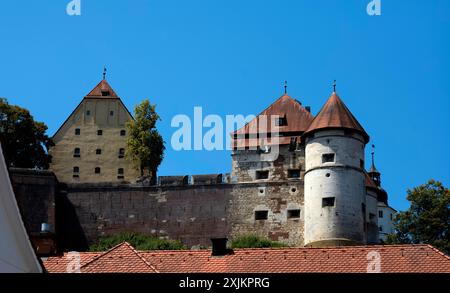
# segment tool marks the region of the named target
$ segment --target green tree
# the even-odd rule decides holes
[[[89,251],[105,251],[121,243],[126,242],[130,243],[135,249],[140,250],[181,250],[186,248],[180,241],[176,240],[172,240],[160,239],[156,237],[132,232],[123,232],[121,233],[102,238],[97,243],[93,244],[89,247]]]
[[[53,144],[52,140],[46,135],[47,127],[43,122],[34,121],[33,117],[28,110],[8,103],[6,99],[0,97],[0,139],[7,166],[12,167],[48,169],[51,158],[48,154],[48,150]]]
[[[283,243],[278,242],[269,240],[265,238],[254,235],[243,235],[245,236],[240,236],[236,238],[232,241],[231,246],[233,249],[236,248],[258,248],[279,247],[286,247],[287,245]]]
[[[387,243],[393,244],[400,243],[411,243],[415,244],[422,243],[430,244],[450,255],[450,196],[449,189],[443,186],[441,182],[431,180],[424,184],[407,191],[407,198],[411,203],[410,208],[406,211],[398,213],[394,219],[395,233],[388,236]]]
[[[132,161],[137,169],[141,171],[141,176],[144,176],[144,170],[148,170],[150,175],[155,178],[158,167],[163,160],[165,147],[163,139],[156,128],[156,124],[160,117],[156,112],[156,105],[151,105],[149,100],[144,100],[141,104],[135,107],[135,115],[134,119],[128,122],[126,126],[128,130],[128,134],[126,156]]]

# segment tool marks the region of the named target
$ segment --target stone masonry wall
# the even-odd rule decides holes
[[[152,186],[142,186],[116,183],[78,184],[58,184],[52,172],[29,171],[13,172],[11,177],[18,202],[21,209],[25,224],[30,234],[39,232],[41,223],[49,223],[56,228],[56,235],[59,247],[66,251],[74,250],[81,251],[86,250],[90,244],[102,237],[124,231],[134,231],[170,239],[179,239],[190,248],[194,246],[211,246],[210,238],[226,237],[231,240],[238,235],[255,234],[294,245],[303,245],[303,180],[287,180],[280,182],[221,183],[220,178],[203,180],[194,177],[193,184],[186,183],[185,180],[170,185]],[[255,220],[255,212],[259,210],[268,210],[268,220]],[[300,217],[288,218],[289,210],[300,210]]]

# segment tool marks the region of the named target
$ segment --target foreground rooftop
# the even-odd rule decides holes
[[[85,273],[213,273],[355,273],[364,273],[376,270],[378,266],[380,272],[385,273],[450,273],[450,258],[430,245],[388,245],[356,246],[321,248],[269,248],[228,250],[224,255],[213,257],[210,250],[136,251],[129,243],[123,243],[105,252],[80,252],[80,272]],[[70,260],[65,254],[57,257],[50,257],[44,261],[44,266],[49,273],[65,273]]]

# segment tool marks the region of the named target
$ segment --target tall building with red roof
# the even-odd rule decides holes
[[[127,133],[125,124],[133,118],[131,114],[106,79],[103,79],[87,94],[53,136],[54,145],[50,150],[52,161],[50,168],[55,174],[60,182],[71,183],[104,182],[120,182],[124,181],[133,182],[138,178],[139,174],[124,157],[125,153]]]

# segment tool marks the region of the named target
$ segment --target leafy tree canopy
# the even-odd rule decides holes
[[[280,247],[286,247],[287,245],[283,243],[278,242],[269,240],[265,238],[254,235],[243,235],[245,236],[241,236],[234,239],[231,244],[232,248],[259,248]]]
[[[33,117],[28,110],[8,103],[6,99],[0,97],[0,140],[7,165],[11,167],[48,169],[51,158],[46,151],[53,145],[52,139],[46,135],[47,127],[43,122],[34,121]]]
[[[398,213],[394,219],[395,233],[388,236],[387,243],[393,244],[398,243],[411,243],[415,244],[422,243],[430,244],[450,255],[450,196],[449,189],[443,186],[441,182],[431,180],[424,184],[407,191],[407,198],[411,203],[410,208],[406,211]]]
[[[127,146],[126,155],[134,164],[136,168],[140,170],[142,177],[144,174],[144,170],[148,170],[152,176],[155,176],[158,167],[163,160],[165,147],[163,139],[156,128],[156,124],[160,117],[156,112],[156,105],[151,105],[149,100],[144,100],[141,104],[135,107],[135,115],[134,120],[129,121],[126,126],[129,134],[127,141]]]
[[[126,242],[132,245],[135,249],[140,250],[181,250],[186,248],[180,241],[176,240],[168,240],[133,232],[123,232],[118,234],[113,235],[100,239],[98,243],[94,244],[89,247],[89,251],[105,251],[121,243]]]

